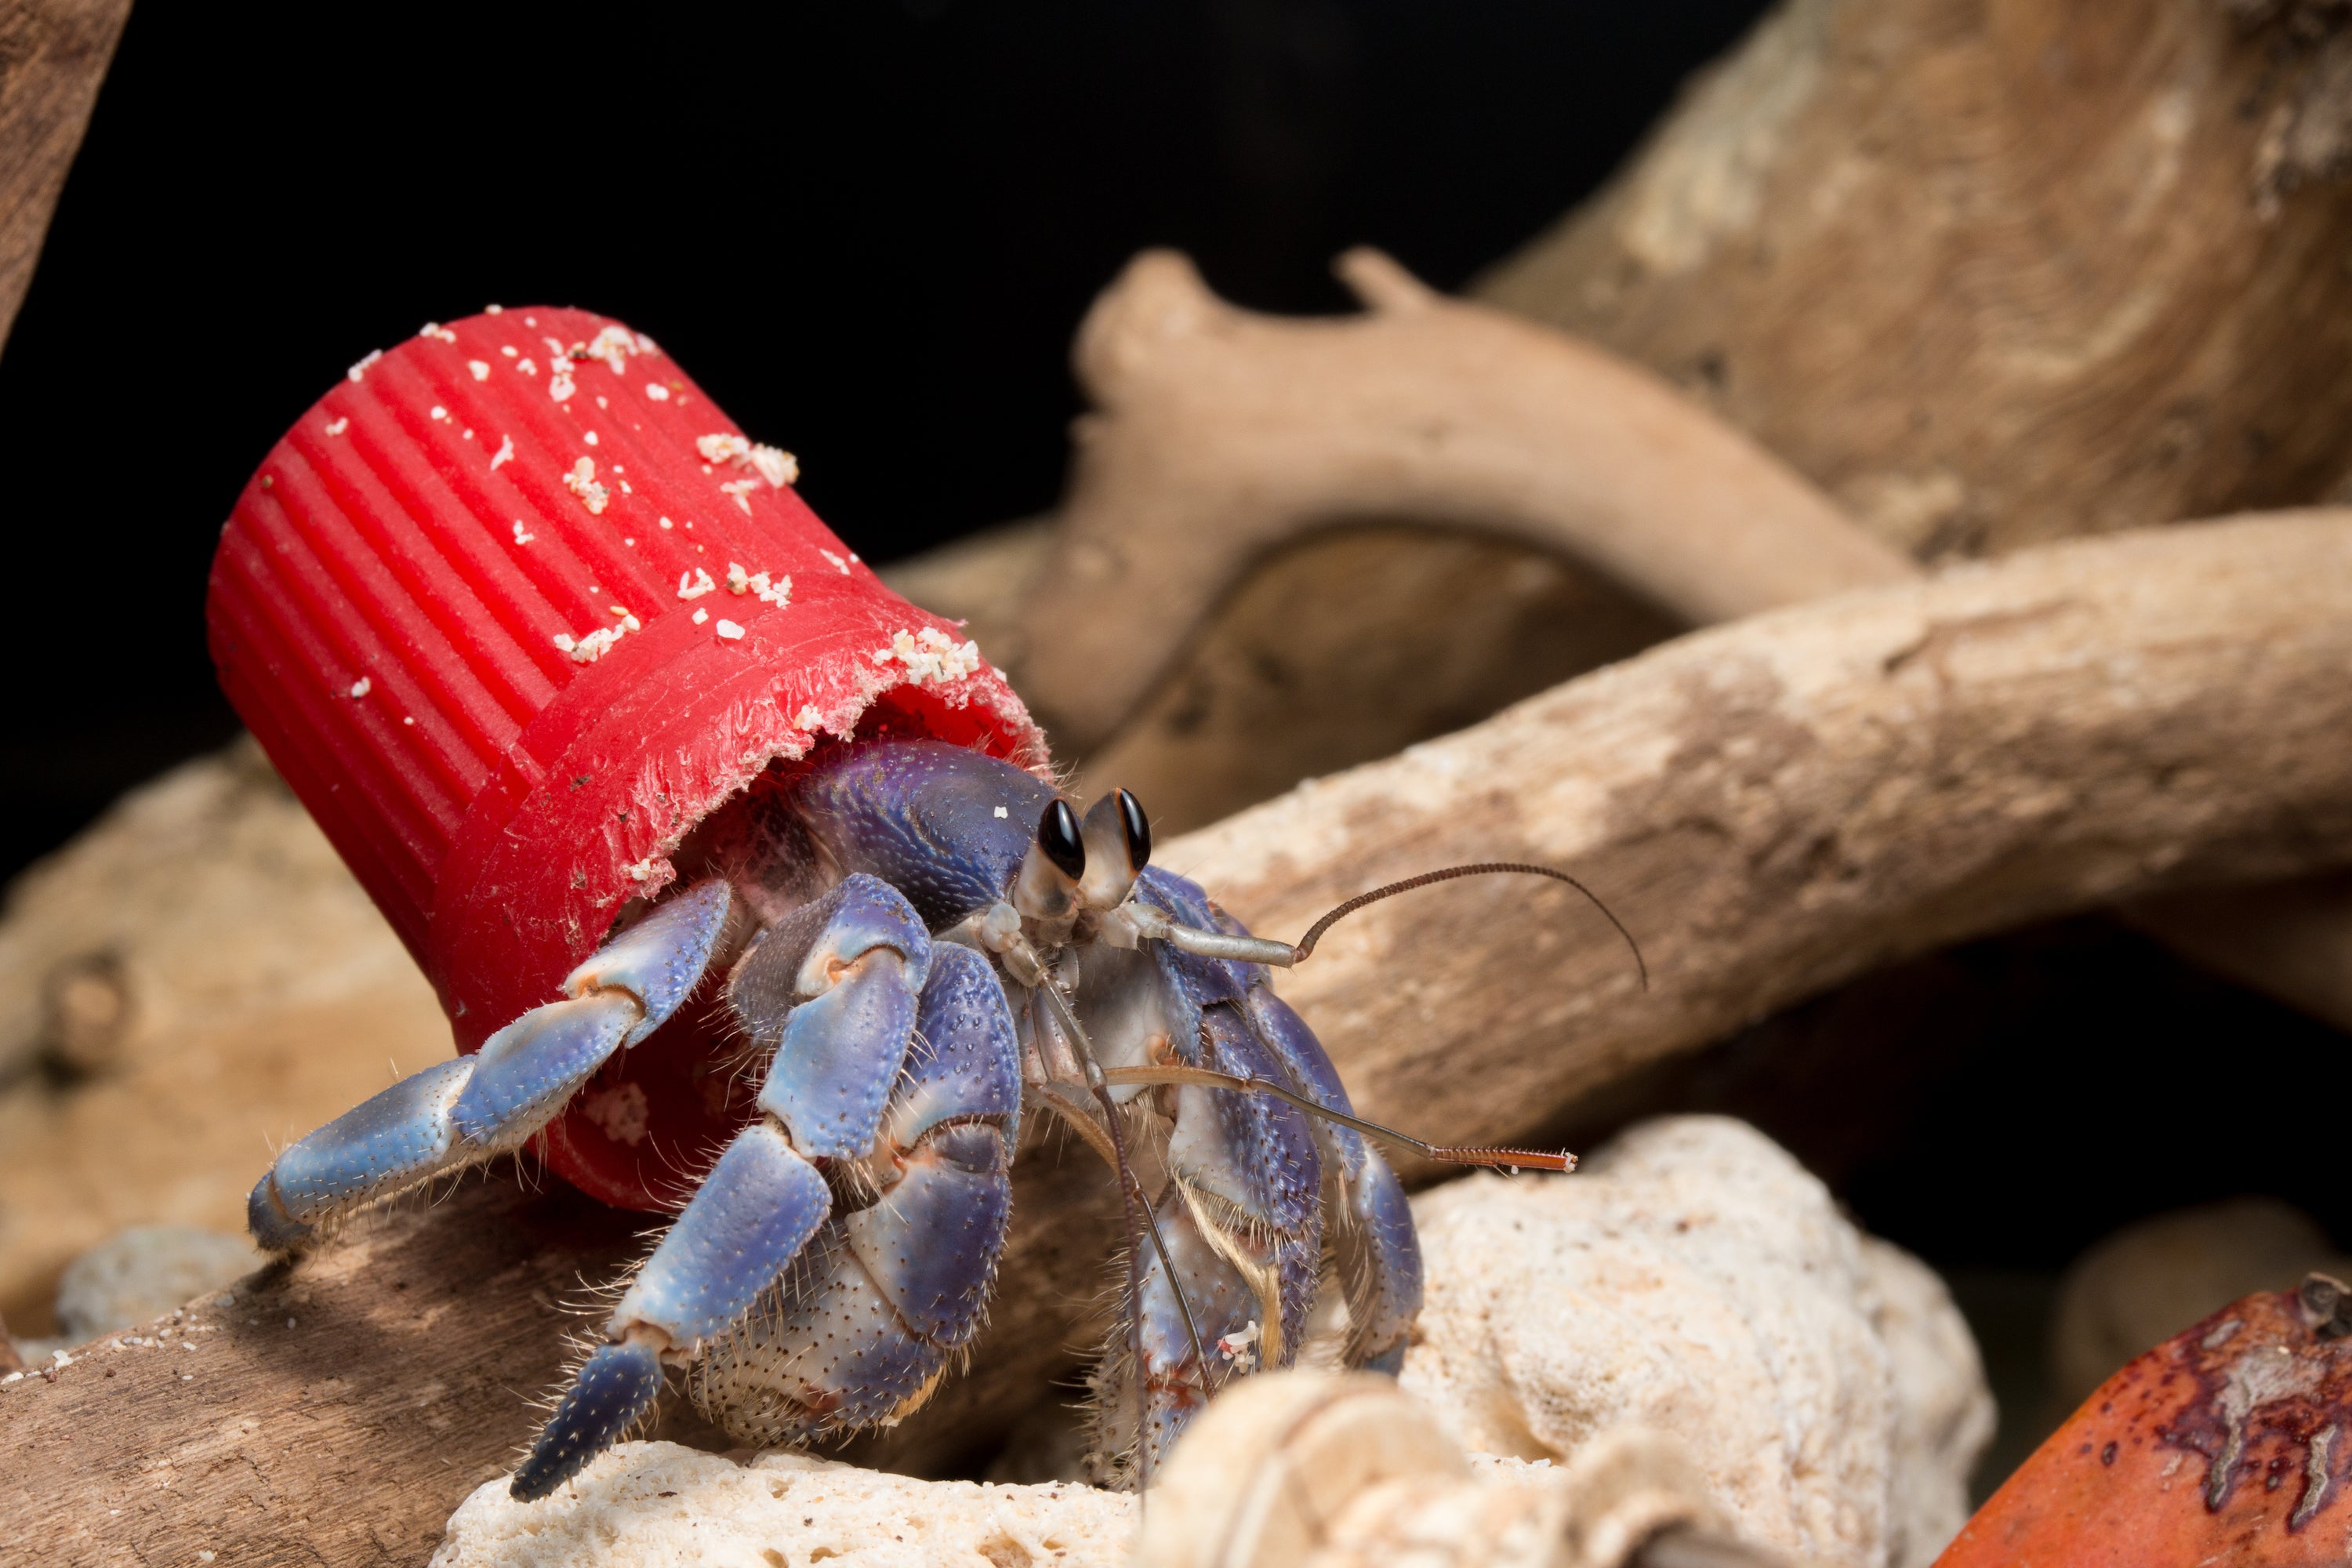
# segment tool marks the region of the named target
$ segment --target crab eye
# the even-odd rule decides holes
[[[1148,818],[1136,796],[1123,786],[1115,793],[1130,865],[1139,871],[1149,864],[1151,846],[1150,831]]]
[[[1087,857],[1077,817],[1066,801],[1056,798],[1042,813],[1037,830],[1037,844],[1050,861],[1073,881],[1084,876]]]

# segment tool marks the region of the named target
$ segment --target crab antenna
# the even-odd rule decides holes
[[[1137,1404],[1137,1467],[1139,1498],[1150,1488],[1148,1387],[1142,1349],[1141,1272],[1136,1237],[1138,1210],[1179,1305],[1205,1394],[1210,1392],[1211,1368],[1182,1283],[1140,1184],[1127,1160],[1119,1116],[1108,1082],[1072,1006],[1047,974],[1037,990],[1047,998],[1059,1024],[1067,1031],[1093,1092],[1101,1105],[1127,1216],[1129,1265],[1128,1284],[1130,1351],[1133,1360],[1132,1380]]]
[[[1486,874],[1520,874],[1542,877],[1570,886],[1594,906],[1621,935],[1633,956],[1643,991],[1650,989],[1646,963],[1635,938],[1601,898],[1576,878],[1552,868],[1534,863],[1491,862],[1465,864],[1427,872],[1389,884],[1345,900],[1316,921],[1294,947],[1294,964],[1310,956],[1322,935],[1340,919],[1370,904],[1401,893],[1444,881]]]
[[[1330,1109],[1286,1087],[1261,1078],[1173,1064],[1106,1069],[1103,1076],[1108,1084],[1188,1084],[1274,1096],[1310,1114],[1371,1136],[1408,1147],[1433,1162],[1504,1169],[1531,1169],[1570,1173],[1577,1168],[1579,1159],[1574,1153],[1502,1147],[1435,1145],[1381,1124]]]

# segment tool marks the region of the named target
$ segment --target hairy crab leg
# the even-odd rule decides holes
[[[1248,991],[1244,1003],[1255,1027],[1318,1109],[1309,1112],[1327,1155],[1327,1177],[1339,1223],[1332,1227],[1333,1249],[1349,1315],[1349,1331],[1343,1352],[1344,1364],[1394,1374],[1399,1373],[1423,1295],[1422,1260],[1409,1202],[1391,1168],[1358,1128],[1330,1118],[1333,1111],[1355,1121],[1351,1103],[1334,1065],[1297,1013],[1260,984]]]
[[[320,1224],[437,1174],[518,1147],[545,1125],[615,1050],[635,1044],[666,1022],[698,983],[726,926],[732,899],[725,882],[710,880],[667,901],[583,963],[562,984],[565,999],[530,1011],[492,1037],[478,1054],[438,1064],[399,1082],[283,1150],[248,1197],[248,1224],[257,1243],[272,1251],[287,1251],[312,1238]]]
[[[1221,1094],[1223,1086],[1179,1085],[1164,1156],[1177,1203],[1162,1205],[1168,1258],[1153,1257],[1143,1275],[1137,1352],[1111,1368],[1110,1385],[1118,1392],[1098,1418],[1106,1447],[1115,1421],[1130,1414],[1126,1401],[1139,1400],[1139,1471],[1161,1463],[1218,1384],[1215,1352],[1239,1363],[1236,1372],[1288,1364],[1302,1336],[1322,1268],[1322,1160],[1306,1119],[1289,1106]],[[1236,1005],[1237,996],[1200,1009],[1205,1044],[1194,1047],[1217,1063],[1266,1074],[1281,1069]],[[1106,1089],[1116,1069],[1105,1069]]]
[[[549,1494],[641,1418],[660,1391],[664,1356],[690,1363],[707,1342],[731,1330],[793,1261],[832,1214],[831,1186],[814,1161],[856,1163],[868,1159],[908,1050],[933,956],[928,931],[902,895],[877,879],[860,873],[778,923],[740,960],[727,987],[730,1003],[775,1054],[757,1102],[762,1117],[734,1138],[624,1295],[605,1325],[607,1342],[592,1352],[511,1484],[512,1496],[528,1501]]]
[[[1160,1265],[1172,1281],[1177,1268],[1154,1211],[1111,1128],[1119,1114],[1092,1047],[1066,998],[1049,991],[1054,1011],[1093,1083],[1093,1091],[1101,1108],[1102,1120],[1097,1121],[1090,1107],[1065,1084],[1049,1079],[1036,1086],[1044,1101],[1082,1136],[1112,1170],[1127,1198],[1131,1194],[1130,1225],[1137,1211]],[[1174,1293],[1194,1359],[1205,1368],[1208,1356],[1189,1301],[1179,1285]],[[1139,1319],[1140,1280],[1130,1258],[1129,1281],[1130,1355],[1139,1357],[1143,1350],[1132,1323]],[[1149,1465],[1144,1447],[1139,1444],[1139,1461]]]
[[[1003,993],[986,960],[965,947],[936,943],[911,1045],[868,1165],[879,1191],[872,1205],[832,1220],[745,1319],[713,1341],[688,1383],[698,1405],[740,1437],[764,1444],[806,1441],[845,1428],[898,1420],[923,1403],[950,1358],[969,1343],[984,1315],[1011,1212],[1010,1166],[1021,1103],[1019,1049]]]

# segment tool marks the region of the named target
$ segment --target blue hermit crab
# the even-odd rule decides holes
[[[464,1054],[406,1079],[283,1150],[250,1194],[253,1236],[281,1254],[313,1245],[352,1211],[450,1172],[528,1148],[598,1196],[677,1215],[623,1290],[511,1487],[520,1499],[545,1497],[644,1417],[672,1373],[704,1411],[748,1443],[797,1443],[901,1420],[923,1404],[982,1326],[1011,1215],[1011,1167],[1025,1118],[1056,1117],[1104,1159],[1127,1212],[1119,1321],[1106,1350],[1096,1436],[1114,1477],[1140,1484],[1223,1379],[1295,1358],[1327,1272],[1344,1295],[1348,1364],[1396,1371],[1421,1301],[1421,1262],[1405,1194],[1349,1100],[1324,1047],[1265,981],[1315,946],[1254,938],[1192,882],[1152,864],[1150,819],[1124,789],[1079,808],[1055,782],[1024,710],[953,629],[896,598],[796,499],[790,457],[746,441],[646,338],[581,311],[488,311],[363,361],[272,450],[226,529],[213,579],[213,647],[233,700],[441,989]],[[1570,1157],[1402,1142],[1442,1161],[1569,1169]]]

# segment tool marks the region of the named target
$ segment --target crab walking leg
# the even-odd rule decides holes
[[[698,984],[727,923],[732,898],[724,881],[705,882],[664,903],[573,971],[562,986],[566,999],[531,1010],[493,1036],[478,1054],[438,1064],[391,1087],[284,1150],[248,1197],[248,1226],[257,1244],[275,1252],[310,1240],[321,1222],[439,1173],[520,1146],[542,1127],[616,1049],[637,1043],[661,1026]]]
[[[733,1139],[615,1307],[601,1344],[582,1367],[509,1489],[522,1501],[547,1496],[642,1417],[660,1390],[664,1355],[689,1364],[709,1341],[731,1329],[793,1261],[832,1213],[832,1192],[815,1160],[848,1164],[867,1159],[907,1054],[933,956],[928,932],[903,896],[872,876],[855,875],[774,927],[740,960],[727,987],[729,999],[759,1044],[775,1043],[775,1053],[757,1103],[763,1117]]]
[[[1241,1372],[1290,1364],[1303,1334],[1321,1271],[1323,1163],[1305,1112],[1278,1100],[1188,1084],[1173,1088],[1174,1118],[1164,1157],[1176,1201],[1159,1203],[1163,1236],[1177,1268],[1173,1283],[1156,1255],[1149,1260],[1144,1277],[1141,1367],[1129,1367],[1118,1397],[1101,1413],[1098,1435],[1109,1451],[1134,1427],[1131,1400],[1140,1394],[1148,1465],[1155,1471],[1216,1387],[1225,1365]],[[1280,1078],[1280,1062],[1252,1027],[1237,994],[1200,1007],[1194,1037],[1174,1043],[1190,1065],[1265,1079]],[[1224,1366],[1199,1364],[1182,1312],[1189,1300],[1205,1350]],[[1124,1347],[1115,1340],[1110,1352],[1115,1365]]]
[[[880,1194],[870,1205],[833,1220],[747,1320],[714,1343],[690,1376],[695,1403],[738,1437],[765,1445],[804,1441],[843,1429],[896,1421],[923,1403],[954,1352],[969,1342],[982,1320],[1011,1213],[1010,1165],[1021,1101],[1019,1051],[1011,1014],[988,961],[969,949],[943,942],[936,945],[912,1045],[867,1167]]]
[[[1384,1158],[1357,1129],[1315,1120],[1313,1130],[1326,1152],[1330,1182],[1339,1199],[1334,1247],[1351,1325],[1344,1356],[1348,1365],[1394,1374],[1401,1370],[1410,1331],[1422,1305],[1423,1262],[1406,1194]],[[1327,1109],[1351,1116],[1355,1111],[1339,1075],[1314,1035],[1294,1010],[1261,984],[1249,991],[1246,1006],[1257,1033],[1281,1059],[1296,1089]]]
[[[1111,1393],[1095,1412],[1097,1451],[1115,1454],[1138,1433],[1137,1396],[1142,1397],[1141,1438],[1148,1449],[1150,1474],[1160,1475],[1181,1434],[1228,1377],[1256,1370],[1264,1349],[1264,1308],[1252,1285],[1205,1233],[1197,1210],[1183,1203],[1160,1205],[1158,1223],[1176,1275],[1173,1281],[1157,1250],[1149,1251],[1140,1288],[1142,1366],[1138,1376],[1125,1331],[1114,1331],[1106,1363]],[[1195,1358],[1184,1312],[1188,1303],[1202,1344],[1214,1365],[1202,1369]]]
[[[1302,1338],[1314,1300],[1322,1262],[1322,1161],[1306,1112],[1276,1099],[1181,1085],[1166,1159],[1180,1193],[1208,1240],[1251,1282],[1264,1310],[1260,1343],[1264,1365],[1287,1365]],[[1232,1073],[1271,1078],[1282,1070],[1237,1004],[1222,1003],[1205,1008],[1196,1047],[1199,1065]]]

